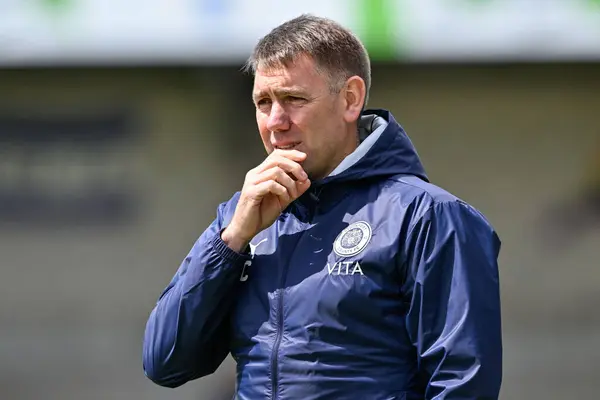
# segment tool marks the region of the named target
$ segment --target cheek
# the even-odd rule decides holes
[[[269,154],[273,149],[271,143],[270,137],[271,135],[270,131],[266,128],[266,119],[262,118],[257,115],[257,124],[260,136],[265,148]]]

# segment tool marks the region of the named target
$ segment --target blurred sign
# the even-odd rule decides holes
[[[59,115],[34,115],[9,112],[0,114],[0,224],[8,223],[29,224],[52,226],[68,224],[86,225],[93,224],[112,225],[130,222],[140,205],[134,186],[128,147],[133,135],[130,119],[126,113],[118,112],[103,113],[87,116]]]
[[[559,59],[570,60],[600,59],[600,3],[595,0],[416,0],[404,2],[404,13],[409,16],[406,41],[410,49],[409,57],[413,59],[440,60],[484,60],[488,59],[547,60]]]
[[[364,40],[375,58],[406,60],[519,60],[552,59],[575,60],[600,58],[600,0],[304,0],[300,2],[286,2],[269,0],[0,0],[0,65],[81,64],[182,64],[240,63],[247,57],[258,39],[281,22],[307,12],[332,18],[355,30]]]

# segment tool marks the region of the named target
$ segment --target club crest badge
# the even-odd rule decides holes
[[[339,256],[344,257],[349,257],[358,254],[365,249],[371,238],[372,232],[370,225],[367,222],[361,221],[353,223],[347,227],[339,234],[335,240],[333,248],[335,253]]]

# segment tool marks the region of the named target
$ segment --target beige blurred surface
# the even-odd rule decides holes
[[[229,399],[233,388],[233,362],[229,359],[217,374],[173,390],[158,388],[144,377],[140,362],[144,323],[154,303],[199,234],[215,216],[215,207],[239,188],[246,170],[262,160],[263,152],[255,126],[250,98],[251,79],[243,76],[235,68],[116,70],[84,69],[0,71],[0,115],[19,113],[34,118],[41,114],[75,116],[116,109],[125,111],[134,121],[136,136],[125,145],[97,153],[99,168],[120,170],[128,179],[112,178],[112,184],[134,195],[135,216],[120,223],[46,223],[33,219],[20,223],[0,222],[0,399]],[[414,142],[431,179],[483,211],[499,232],[503,246],[500,260],[505,348],[503,399],[541,399],[594,398],[600,359],[600,316],[599,207],[587,209],[578,197],[600,156],[600,67],[595,65],[563,66],[412,66],[374,67],[371,106],[390,109]],[[0,155],[12,161],[1,164],[5,169],[17,163],[16,153],[27,158],[27,143],[18,148],[4,147]],[[52,183],[62,176],[60,158],[46,178]],[[574,211],[573,224],[561,222]],[[0,179],[0,189],[11,188]]]

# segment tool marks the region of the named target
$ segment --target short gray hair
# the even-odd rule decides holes
[[[307,55],[313,59],[319,72],[324,73],[329,79],[332,92],[339,92],[346,80],[352,76],[358,76],[364,80],[366,87],[365,105],[368,100],[371,83],[371,69],[369,56],[364,46],[355,34],[335,21],[326,18],[314,16],[310,14],[303,14],[276,27],[257,43],[252,54],[244,66],[244,71],[254,74],[259,67],[274,68],[288,65],[302,55]]]

